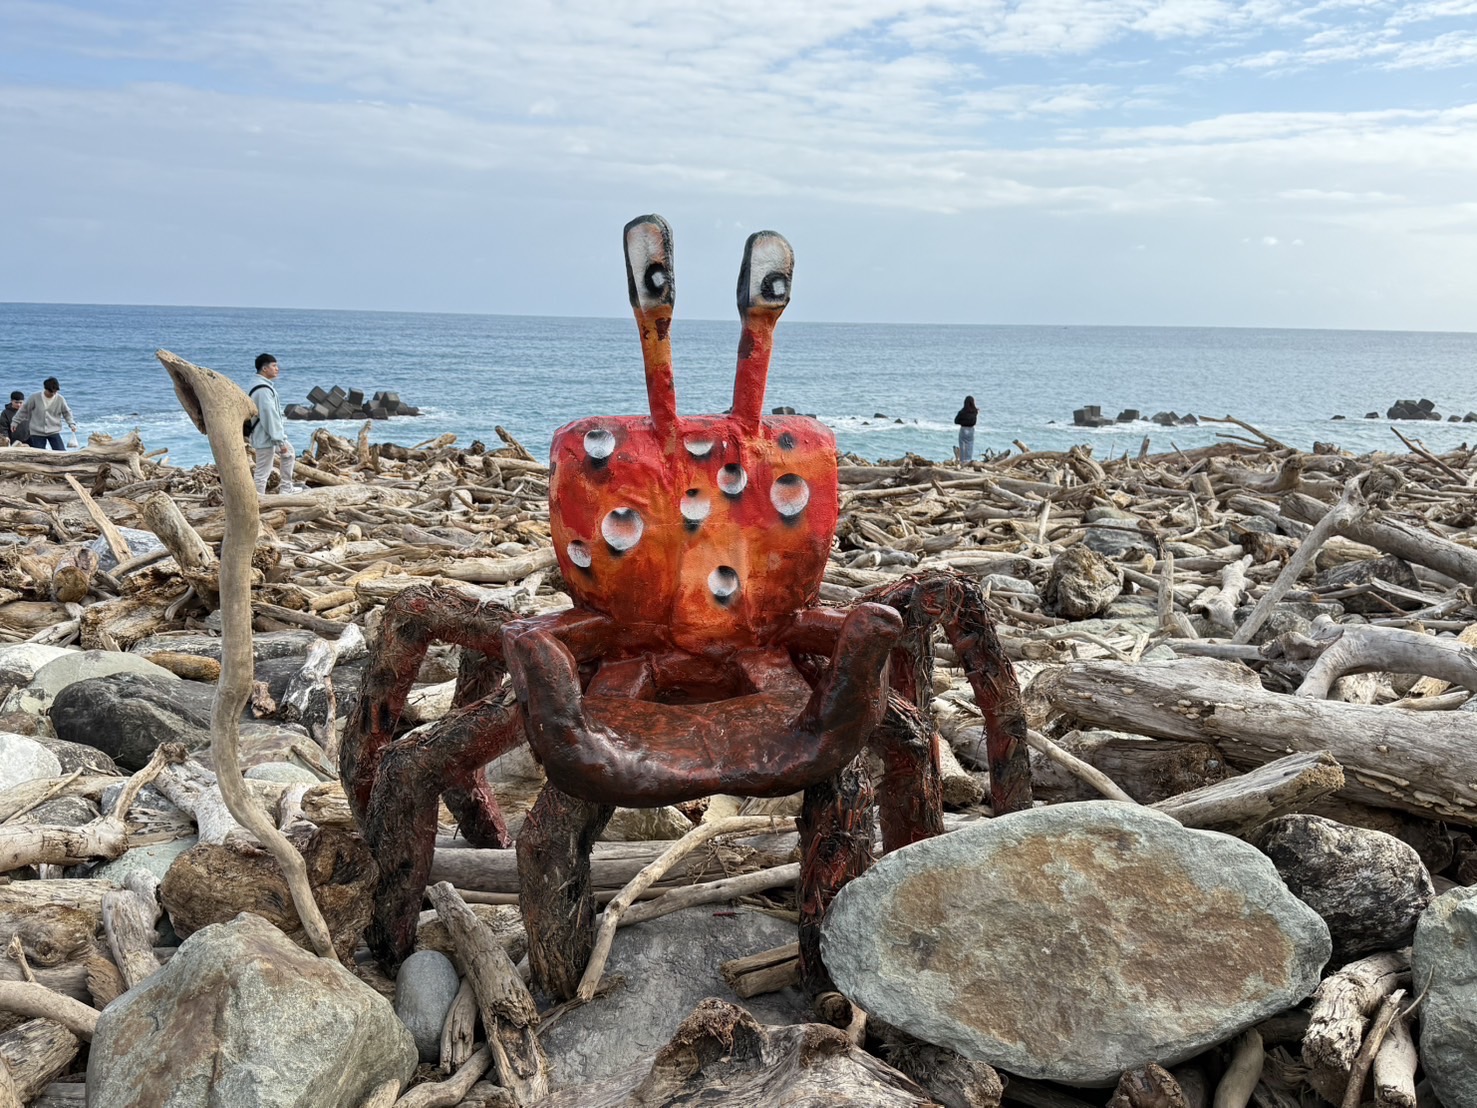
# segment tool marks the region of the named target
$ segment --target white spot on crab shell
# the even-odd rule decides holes
[[[783,475],[776,479],[770,490],[770,500],[782,517],[791,518],[798,516],[807,506],[810,496],[810,492],[807,482],[797,474],[790,473]]]
[[[640,541],[644,530],[644,523],[638,512],[631,508],[622,507],[613,510],[606,515],[601,524],[601,533],[608,545],[616,552],[622,553],[631,549]]]
[[[726,566],[719,566],[710,573],[707,584],[711,593],[721,603],[727,603],[737,592],[739,588],[739,576],[733,568]]]
[[[729,496],[737,496],[743,491],[747,484],[747,475],[743,468],[736,463],[730,463],[721,468],[717,477],[717,485],[723,493]]]
[[[589,568],[592,563],[592,554],[589,547],[584,541],[574,540],[567,545],[566,552],[571,562],[580,568]]]
[[[711,503],[708,497],[704,495],[697,489],[689,489],[680,501],[679,510],[684,519],[690,523],[696,524],[707,518],[711,510]]]
[[[697,458],[706,457],[711,451],[714,445],[713,441],[709,439],[692,439],[685,441],[684,445],[689,454]]]
[[[604,461],[613,453],[615,446],[615,436],[608,429],[598,428],[586,433],[583,440],[584,449],[588,457],[596,461]]]

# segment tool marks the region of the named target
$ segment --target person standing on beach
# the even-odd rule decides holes
[[[25,437],[22,433],[25,428],[16,424],[15,419],[26,398],[23,392],[17,390],[10,393],[10,400],[0,412],[0,438],[6,443],[24,442]]]
[[[295,454],[287,438],[284,420],[274,382],[281,372],[277,360],[272,354],[262,353],[255,360],[257,377],[247,394],[256,403],[258,414],[252,424],[248,440],[255,456],[254,479],[258,495],[265,495],[267,482],[272,471],[274,457],[280,458],[280,472],[279,494],[291,494],[300,491],[293,484]]]
[[[61,395],[59,382],[54,376],[43,381],[43,390],[30,396],[12,419],[12,429],[18,423],[27,430],[27,440],[32,448],[64,451],[65,447],[60,433],[64,422],[75,436],[77,432],[77,424],[65,399]]]
[[[954,423],[959,426],[958,456],[961,464],[972,462],[973,456],[975,429],[978,416],[978,410],[972,395],[967,395],[964,399],[963,406],[955,416]]]

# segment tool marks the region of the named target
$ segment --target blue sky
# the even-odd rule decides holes
[[[683,0],[420,0],[275,0],[85,4],[0,0],[0,259],[0,299],[600,315],[626,312],[619,229],[631,216],[656,210],[673,223],[681,315],[728,318],[742,243],[752,229],[780,230],[797,250],[794,318],[826,320],[1278,326],[1477,330],[1477,0],[1377,3],[1354,0],[1016,0],[922,4],[861,0],[762,7]]]

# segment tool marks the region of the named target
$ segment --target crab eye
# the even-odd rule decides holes
[[[608,429],[595,429],[586,433],[583,440],[584,449],[587,455],[596,466],[603,464],[613,452],[615,445],[615,436]]]
[[[778,477],[770,489],[770,500],[780,515],[788,519],[798,516],[807,506],[810,494],[808,485],[803,478],[796,474],[790,473]]]
[[[601,524],[601,533],[609,547],[618,554],[628,551],[640,541],[644,528],[644,523],[638,512],[630,508],[617,508],[607,514]]]
[[[739,589],[739,577],[735,570],[727,566],[719,566],[710,573],[707,583],[710,591],[719,604],[726,604],[730,602]]]
[[[664,305],[669,306],[674,302],[675,282],[672,270],[672,240],[670,228],[660,216],[650,215],[633,220],[626,226],[624,240],[626,257],[629,295],[634,309],[645,311]]]
[[[789,243],[780,234],[770,231],[762,231],[750,236],[746,246],[739,279],[738,304],[741,312],[756,306],[783,309],[788,303],[791,291],[794,257]]]
[[[687,490],[679,505],[679,509],[681,514],[690,527],[695,527],[709,516],[711,509],[711,501],[698,489],[694,488]]]
[[[578,567],[587,570],[592,564],[592,555],[587,543],[575,539],[568,544],[566,551],[570,561]]]
[[[736,463],[729,463],[720,470],[717,477],[717,484],[723,493],[731,497],[736,497],[743,491],[747,484],[747,475],[743,468]]]

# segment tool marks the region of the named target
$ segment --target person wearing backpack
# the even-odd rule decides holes
[[[267,482],[272,472],[274,456],[280,460],[279,494],[293,494],[301,490],[293,484],[295,454],[287,438],[284,421],[274,383],[280,372],[277,359],[269,353],[262,353],[255,360],[257,377],[247,394],[257,407],[258,415],[254,420],[248,421],[248,442],[255,456],[254,479],[258,495],[265,495]]]
[[[69,427],[75,439],[78,428],[74,416],[61,392],[58,378],[50,377],[43,382],[43,391],[32,394],[12,419],[12,435],[17,425],[24,429],[30,446],[37,449],[66,450],[60,433],[64,422]]]

